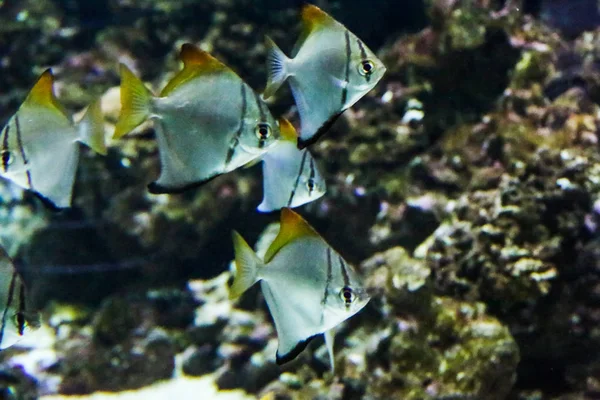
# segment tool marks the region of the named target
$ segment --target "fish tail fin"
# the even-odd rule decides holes
[[[141,124],[150,117],[151,102],[153,95],[144,85],[140,79],[123,64],[120,65],[121,82],[121,112],[115,128],[113,137],[117,139],[122,137]]]
[[[258,267],[263,264],[256,254],[238,232],[233,231],[232,234],[235,255],[236,275],[233,283],[230,289],[230,299],[234,299],[240,296],[249,288],[258,281]]]
[[[88,146],[97,153],[102,155],[106,155],[107,151],[105,140],[104,121],[100,99],[98,99],[90,104],[81,120],[77,124],[79,140]]]
[[[274,42],[268,35],[265,40],[267,48],[267,65],[268,75],[267,84],[263,94],[264,99],[271,97],[280,87],[285,81],[289,75],[288,66],[290,60]]]

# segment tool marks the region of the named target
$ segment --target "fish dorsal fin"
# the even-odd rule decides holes
[[[162,91],[160,95],[162,97],[166,96],[178,87],[195,78],[201,75],[225,72],[234,73],[231,69],[211,55],[207,52],[190,43],[184,43],[181,48],[180,54],[180,58],[184,66],[182,70],[173,78],[169,82]]]
[[[296,43],[292,52],[292,56],[295,57],[308,36],[312,33],[327,26],[338,24],[338,22],[329,15],[319,8],[310,4],[306,4],[302,9],[301,14],[302,28],[300,36]]]
[[[297,131],[291,123],[287,119],[283,117],[279,119],[279,128],[281,135],[283,139],[297,144],[298,136]]]
[[[311,237],[309,236],[320,238],[320,236],[300,215],[288,208],[282,208],[281,213],[280,231],[275,239],[270,246],[265,255],[264,259],[266,263],[270,262],[278,251],[286,245],[296,239],[303,237]]]
[[[337,24],[336,20],[319,8],[315,6],[310,4],[306,4],[302,10],[301,16],[304,30],[310,33],[315,30],[331,24]]]
[[[67,116],[66,112],[55,96],[53,90],[54,78],[51,69],[47,69],[38,79],[36,83],[30,91],[25,101],[28,104],[34,104],[45,107],[63,115]]]

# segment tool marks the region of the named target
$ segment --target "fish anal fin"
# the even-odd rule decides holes
[[[54,93],[53,87],[54,85],[54,77],[50,68],[43,72],[29,93],[24,103],[32,104],[33,103],[50,109],[66,117],[67,115],[62,106],[58,101]]]
[[[276,361],[277,365],[281,365],[291,361],[295,359],[308,345],[317,335],[313,335],[304,340],[300,341],[290,350],[284,354],[280,354],[278,348],[276,355]]]
[[[333,115],[317,130],[314,135],[306,139],[298,138],[297,146],[299,150],[301,150],[313,144],[319,140],[325,133],[329,131],[334,124],[343,113],[345,111],[342,111]]]
[[[223,72],[229,72],[235,74],[232,70],[207,52],[190,43],[184,43],[181,48],[180,54],[180,58],[184,66],[182,70],[170,80],[160,94],[161,97],[166,97],[176,89],[193,79],[201,75]]]
[[[280,230],[277,236],[265,254],[265,262],[267,263],[272,260],[272,259],[278,251],[288,243],[298,238],[308,236],[316,237],[320,238],[320,236],[300,215],[288,208],[282,208],[281,213],[281,217]]]

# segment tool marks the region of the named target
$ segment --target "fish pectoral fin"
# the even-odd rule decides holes
[[[330,363],[330,368],[333,375],[335,372],[334,348],[334,344],[335,334],[333,327],[332,329],[325,331],[324,336],[325,340],[325,344],[328,352]]]
[[[262,263],[256,254],[238,232],[233,231],[232,234],[235,256],[236,274],[229,295],[230,299],[234,299],[240,296],[249,288],[258,281],[258,268]]]
[[[103,155],[107,155],[107,150],[105,142],[104,121],[100,100],[99,99],[90,104],[83,117],[79,122],[77,126],[79,135],[79,140],[84,143],[97,153]]]
[[[267,99],[273,95],[281,86],[289,76],[288,67],[290,60],[273,41],[270,37],[266,36],[265,40],[267,48],[267,67],[268,75],[266,87],[263,93],[263,98]]]
[[[321,237],[300,215],[288,208],[282,208],[281,213],[280,231],[275,239],[270,246],[266,253],[264,258],[266,262],[270,261],[278,251],[288,243],[300,237],[306,236]]]
[[[125,135],[148,119],[150,115],[151,102],[153,95],[144,85],[142,81],[130,71],[128,67],[121,63],[120,69],[121,77],[121,112],[115,128],[113,138],[120,138]]]

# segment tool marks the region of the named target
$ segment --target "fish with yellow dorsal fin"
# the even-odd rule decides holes
[[[263,156],[263,200],[257,209],[261,212],[271,212],[285,207],[294,208],[313,201],[323,196],[326,191],[326,184],[319,171],[315,161],[308,149],[298,150],[297,145],[297,135],[295,130],[288,120],[283,119],[281,125],[285,124],[289,128],[281,131],[286,133],[277,144]]]
[[[67,115],[53,93],[53,76],[51,70],[46,70],[40,77],[21,106],[0,132],[0,175],[16,184],[37,194],[49,205],[56,208],[62,208],[71,206],[72,188],[74,183],[79,157],[79,141],[84,143],[100,154],[106,154],[103,119],[99,101],[92,103],[81,120],[77,124]]]
[[[190,44],[184,44],[181,49],[181,57],[184,67],[166,86],[157,98],[123,64],[121,67],[121,95],[122,109],[115,131],[115,137],[121,137],[149,118],[154,119],[162,172],[157,180],[148,186],[151,193],[174,193],[199,185],[215,177],[238,168],[260,157],[276,143],[280,136],[280,129],[264,102],[242,79],[226,66],[206,52]]]
[[[27,292],[23,280],[16,270],[12,261],[4,249],[0,247],[0,350],[3,350],[13,345],[31,330],[39,327],[39,313],[33,310],[27,297]]]
[[[269,37],[266,41],[268,52],[267,61],[268,79],[263,96],[267,98],[273,95],[284,82],[288,80],[300,115],[301,129],[298,145],[301,149],[317,141],[319,137],[327,131],[343,111],[349,108],[374,87],[384,75],[386,69],[384,65],[366,45],[343,25],[314,5],[305,5],[302,11],[303,32],[298,42],[293,58],[288,58]]]
[[[261,281],[261,288],[275,324],[279,343],[275,361],[280,364],[293,360],[316,335],[324,333],[332,370],[334,366],[333,357],[333,335],[331,330],[348,318],[360,311],[370,299],[364,288],[360,278],[351,266],[336,252],[323,239],[302,217],[289,209],[285,208],[281,211],[280,231],[261,260],[237,232],[233,231],[236,273],[230,292],[230,298],[236,298],[257,282]]]

